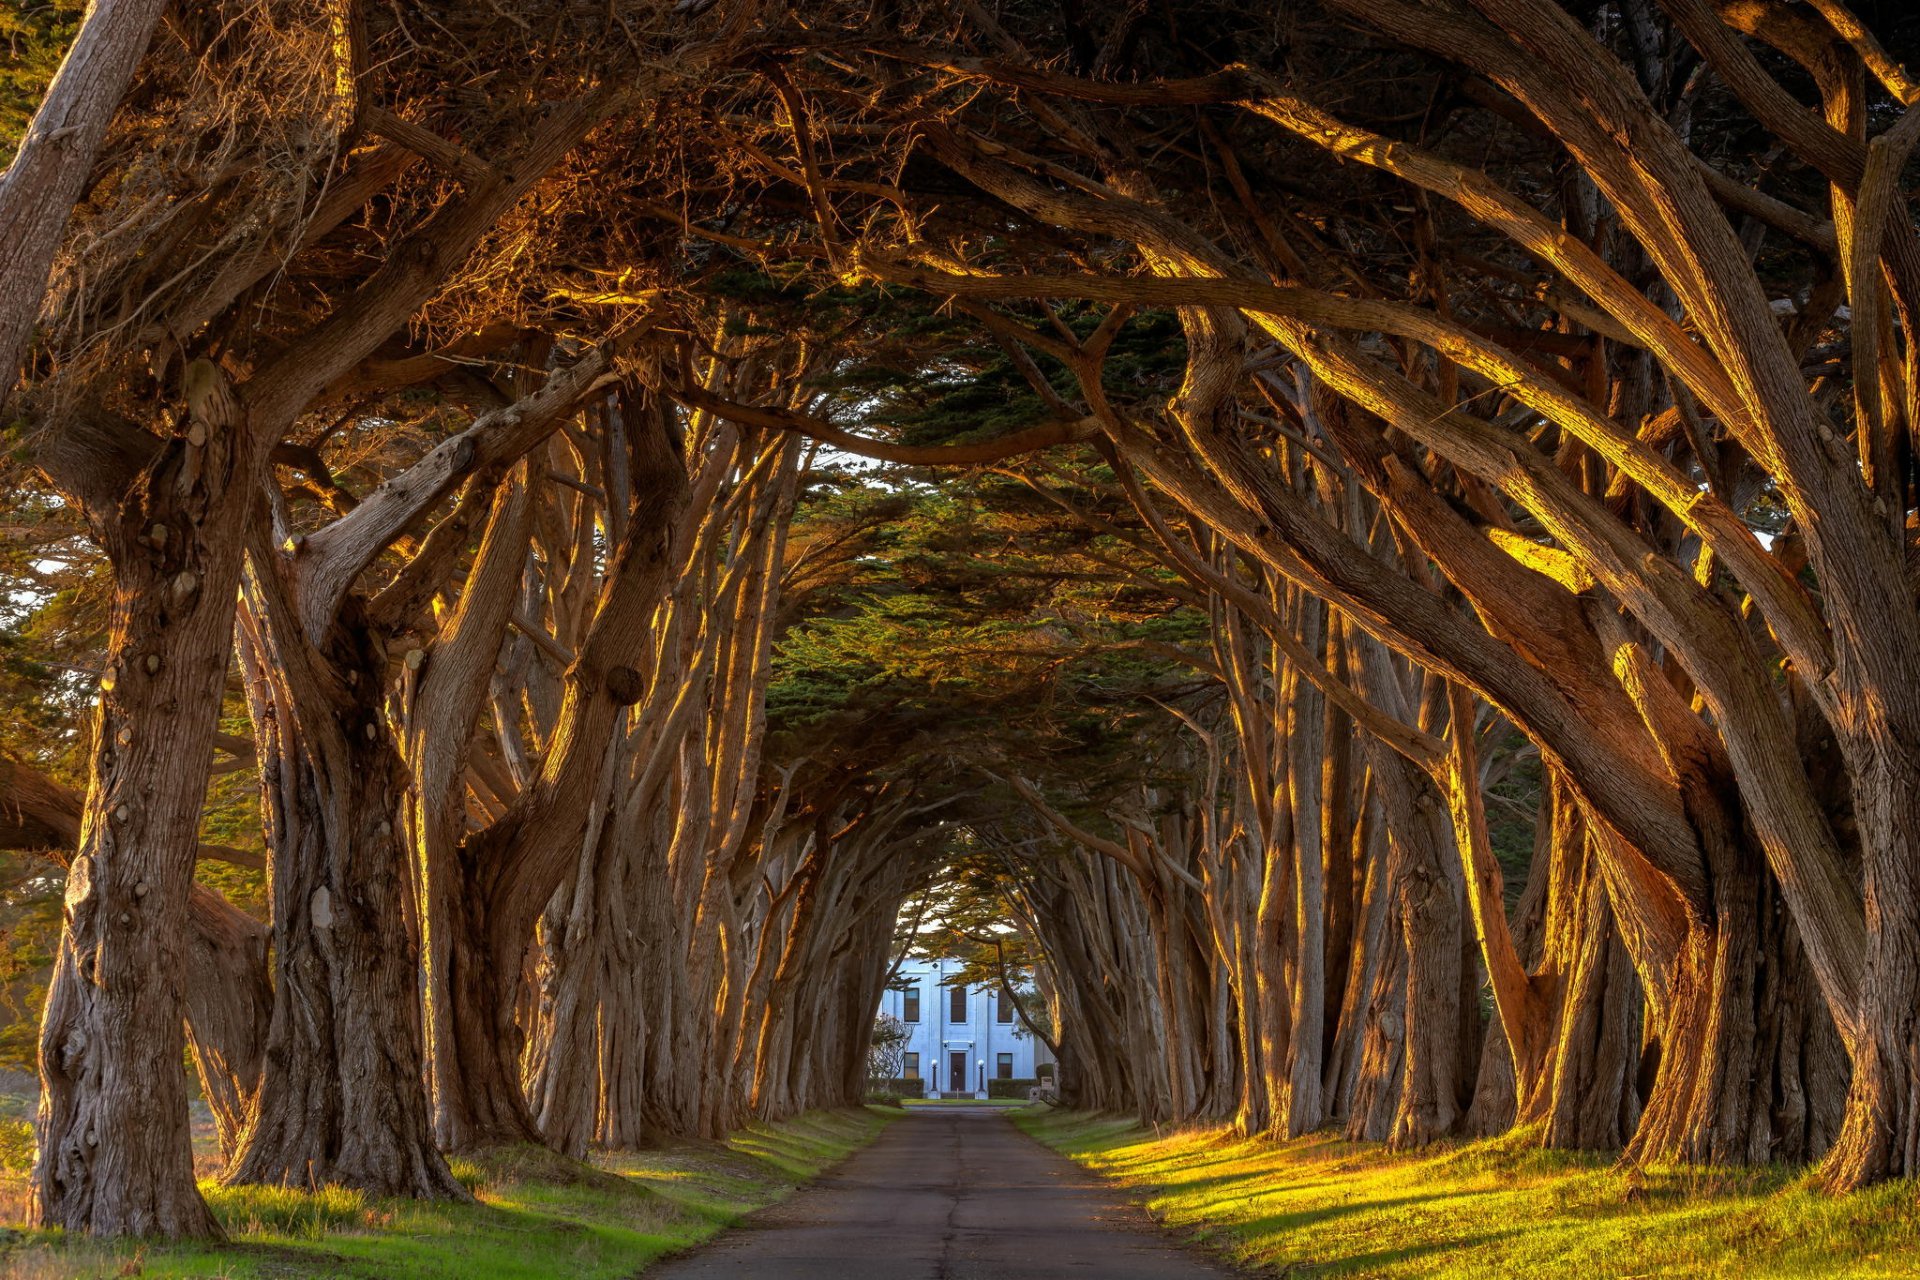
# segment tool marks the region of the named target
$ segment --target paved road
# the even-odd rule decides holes
[[[1154,1228],[1147,1216],[1064,1158],[1040,1146],[990,1110],[917,1108],[828,1175],[698,1250],[646,1272],[646,1280],[1035,1280],[1084,1276],[1092,1280],[1221,1280],[1231,1273],[1175,1246]]]

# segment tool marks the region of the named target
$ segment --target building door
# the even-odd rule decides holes
[[[950,1053],[950,1065],[949,1078],[952,1089],[956,1092],[964,1091],[967,1078],[967,1054],[963,1051],[955,1051]]]

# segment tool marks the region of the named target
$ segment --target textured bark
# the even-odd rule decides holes
[[[530,932],[517,929],[518,919],[499,922],[482,893],[445,896],[435,904],[438,913],[428,928],[442,930],[447,945],[436,981],[437,1000],[450,1014],[437,1032],[434,1048],[436,1123],[442,1142],[452,1150],[482,1150],[496,1146],[542,1142],[542,1136],[523,1091],[519,1068],[526,1035],[518,1020],[517,1005],[522,974],[520,959]],[[477,867],[469,864],[467,886],[484,886]],[[522,939],[519,948],[509,946],[509,936]]]
[[[331,631],[326,650],[307,652],[279,584],[258,579],[277,570],[277,559],[261,542],[243,656],[261,768],[262,807],[273,860],[273,917],[276,996],[262,1084],[227,1182],[315,1187],[340,1184],[380,1196],[468,1199],[434,1145],[423,1081],[422,1039],[412,942],[406,917],[411,888],[401,817],[406,775],[383,715],[385,648],[350,613]]]
[[[458,826],[429,812],[421,817],[429,933],[445,941],[429,958],[428,999],[434,1020],[433,1072],[437,1127],[442,1144],[456,1150],[542,1140],[519,1071],[527,1033],[519,1019],[523,965],[538,919],[587,844],[615,728],[639,694],[635,669],[649,649],[649,623],[681,566],[673,541],[690,497],[686,469],[662,405],[633,398],[622,413],[633,433],[635,508],[594,603],[591,626],[564,678],[564,692],[541,768],[501,820],[461,841]],[[424,805],[449,810],[458,773],[436,771],[437,783],[422,788]],[[423,741],[410,749],[416,758],[433,746]],[[415,738],[440,717],[425,716]]]
[[[1654,1014],[1659,1059],[1641,1120],[1627,1152],[1631,1159],[1656,1162],[1757,1163],[1770,1160],[1807,1161],[1821,1157],[1839,1128],[1847,1071],[1846,1058],[1830,1019],[1813,994],[1810,974],[1791,924],[1754,859],[1743,873],[1725,866],[1717,877],[1715,924],[1694,929],[1680,958],[1666,1011]]]
[[[1551,1037],[1542,1077],[1527,1091],[1522,1118],[1543,1120],[1545,1145],[1575,1149],[1618,1150],[1632,1138],[1640,1121],[1641,999],[1631,960],[1615,931],[1606,886],[1584,834],[1563,795],[1554,815],[1558,829],[1546,855],[1551,862],[1545,903],[1541,970],[1555,998],[1544,1031]]]
[[[1427,779],[1395,759],[1382,756],[1382,772],[1398,767],[1403,776],[1383,783],[1382,796],[1390,832],[1401,850],[1397,863],[1396,893],[1406,957],[1404,1040],[1406,1062],[1401,1095],[1390,1138],[1394,1147],[1418,1147],[1453,1133],[1464,1117],[1466,1082],[1461,1071],[1463,904],[1444,822],[1441,800]]]
[[[268,929],[213,891],[195,883],[188,904],[190,935],[185,999],[188,1042],[195,1055],[203,1095],[213,1113],[222,1154],[231,1158],[259,1080],[266,1031],[272,1008],[272,990],[266,966]],[[41,854],[67,868],[79,837],[84,797],[26,765],[0,756],[0,816],[10,825],[0,828],[0,846]]]
[[[1920,1176],[1920,809],[1920,707],[1916,707],[1917,658],[1883,636],[1852,636],[1864,651],[1877,651],[1878,679],[1868,677],[1858,705],[1849,711],[1860,719],[1856,733],[1842,735],[1852,775],[1852,796],[1862,835],[1865,902],[1869,925],[1845,1122],[1823,1171],[1831,1188],[1852,1189],[1887,1178]]]
[[[197,443],[179,439],[166,444],[117,511],[94,520],[115,579],[106,669],[95,724],[90,786],[66,893],[64,927],[42,1026],[39,1150],[34,1173],[34,1213],[41,1223],[103,1235],[218,1236],[220,1232],[194,1184],[182,1056],[188,913],[200,818],[226,671],[249,493],[235,495],[227,482],[250,468],[244,433],[235,430],[230,395],[222,394],[197,415]]]

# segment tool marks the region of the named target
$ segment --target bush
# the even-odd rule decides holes
[[[0,1120],[0,1169],[10,1173],[26,1173],[32,1169],[35,1152],[35,1134],[31,1123],[25,1119],[7,1118]]]
[[[1036,1064],[1036,1076],[1042,1081],[1050,1081],[1054,1079],[1055,1073],[1055,1063],[1048,1062]]]
[[[926,1085],[924,1079],[901,1077],[869,1082],[870,1090],[890,1093],[902,1097],[917,1098],[924,1097]]]
[[[1030,1091],[1039,1086],[1040,1080],[1033,1078],[1018,1078],[1016,1079],[989,1079],[987,1092],[989,1099],[1011,1098],[1023,1100],[1027,1099]]]

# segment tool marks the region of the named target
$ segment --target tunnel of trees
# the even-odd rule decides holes
[[[532,1142],[571,1157],[857,1101],[899,909],[938,880],[1014,926],[987,950],[1033,983],[1027,1015],[1056,1048],[1065,1103],[1288,1137],[1326,1128],[1402,1147],[1497,1131],[1646,1162],[1816,1162],[1834,1192],[1920,1172],[1920,246],[1914,215],[1920,21],[1898,0],[1161,0],[606,1],[95,0],[0,17],[13,51],[0,91],[12,162],[0,184],[0,580],[6,1064],[39,1074],[35,1211],[43,1222],[101,1234],[217,1234],[192,1175],[188,1096],[213,1109],[228,1180],[459,1198],[445,1153]]]

